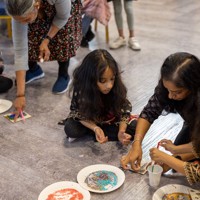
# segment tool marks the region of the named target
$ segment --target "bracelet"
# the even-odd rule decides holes
[[[97,126],[96,125],[93,129],[94,133],[98,127],[99,128],[98,126]]]
[[[131,146],[134,142],[138,141],[142,142],[141,141],[140,139],[134,139],[131,144]]]
[[[52,40],[52,38],[50,36],[46,35],[43,37],[43,41],[44,39],[48,39],[50,43]]]
[[[135,134],[134,138],[141,138],[144,137],[140,135],[142,134],[137,134],[139,133]]]
[[[200,158],[200,157],[196,151],[194,146],[192,142],[192,153],[195,157],[196,158]]]
[[[16,98],[25,97],[24,93],[23,95],[17,95]]]

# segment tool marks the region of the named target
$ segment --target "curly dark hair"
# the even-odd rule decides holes
[[[187,119],[191,127],[192,135],[192,140],[196,150],[197,149],[200,153],[200,60],[195,56],[189,53],[183,52],[179,52],[172,54],[166,58],[161,68],[161,73],[160,71],[161,76],[158,85],[155,90],[156,93],[163,105],[169,105],[165,109],[169,112],[176,112],[177,108],[181,106],[181,102],[179,101],[172,100],[168,98],[168,93],[167,89],[163,86],[163,80],[170,81],[178,88],[185,88],[189,90],[191,94],[187,98],[187,105],[181,108]]]
[[[121,73],[118,64],[108,51],[103,49],[99,49],[91,52],[85,57],[80,66],[75,69],[73,74],[74,80],[73,78],[73,83],[74,91],[79,91],[80,95],[79,110],[80,113],[87,117],[87,119],[94,121],[98,121],[103,118],[105,113],[110,109],[114,115],[119,116],[121,112],[121,108],[126,102],[127,90],[121,79]],[[98,88],[97,83],[101,78],[103,74],[108,67],[112,70],[115,77],[114,86],[108,94],[102,94]]]

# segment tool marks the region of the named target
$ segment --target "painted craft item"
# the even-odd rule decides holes
[[[69,188],[65,189],[62,189],[55,192],[51,194],[49,194],[46,200],[83,200],[84,196],[83,198],[83,194],[76,190],[74,189]]]
[[[190,195],[185,193],[172,193],[170,194],[165,194],[162,199],[163,200],[192,200]]]
[[[118,179],[116,174],[110,171],[102,170],[98,171],[96,171],[88,175],[86,179],[85,180],[85,184],[86,182],[87,186],[93,189],[103,191],[109,190],[116,186],[118,182]]]
[[[28,112],[23,111],[23,113],[19,115],[19,116],[16,121],[17,122],[21,121],[25,119],[27,119],[31,117],[32,116],[27,113]],[[14,113],[10,113],[3,116],[10,121],[10,122],[15,123],[14,120],[15,114]]]

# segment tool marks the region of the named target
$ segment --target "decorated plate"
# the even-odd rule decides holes
[[[177,200],[181,199],[186,200],[191,200],[191,198],[189,192],[189,190],[192,188],[183,185],[173,184],[169,184],[171,185],[167,185],[160,188],[155,192],[152,199],[155,200],[166,200],[170,199]]]
[[[110,165],[100,164],[96,164],[98,165],[92,165],[84,168],[78,173],[77,178],[78,183],[84,188],[92,192],[101,193],[105,193],[113,191],[117,189],[123,184],[125,180],[125,176],[124,172],[120,169],[114,166]]]
[[[67,181],[64,181],[60,182],[54,183],[46,187],[40,194],[38,198],[38,200],[90,200],[90,193],[79,185],[78,183]]]

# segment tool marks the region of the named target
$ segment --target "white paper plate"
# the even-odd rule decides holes
[[[80,185],[87,190],[98,193],[105,193],[113,191],[117,189],[124,183],[125,179],[125,175],[123,171],[117,167],[110,165],[100,164],[96,164],[98,165],[92,165],[84,168],[80,171],[79,172],[77,176],[77,180]],[[89,175],[96,172],[102,172],[102,170],[105,174],[105,171],[113,175],[113,172],[115,175],[113,176],[117,178],[115,182],[115,184],[111,184],[111,181],[107,179],[107,183],[105,178],[103,181],[105,180],[104,184],[102,184],[104,187],[101,189],[94,189],[93,187],[89,187],[86,182],[85,182]],[[101,181],[97,179],[94,181],[96,181],[95,184],[101,187]],[[107,185],[105,186],[105,182]]]
[[[65,189],[74,189],[76,190],[83,195],[83,198],[77,198],[77,200],[90,200],[90,193],[79,185],[78,183],[67,181],[61,181],[63,182],[58,182],[50,185],[43,190],[40,194],[38,198],[38,200],[48,200],[48,196],[60,190]],[[71,200],[73,196],[74,196],[72,192],[70,196],[70,194],[63,196],[66,198],[62,198],[64,199]],[[61,198],[57,198],[60,200],[62,200]],[[73,199],[75,199],[74,197]]]
[[[167,185],[160,188],[155,192],[152,199],[155,200],[162,200],[162,199],[165,194],[169,194],[177,192],[189,194],[189,189],[190,189],[192,188],[183,185],[173,184],[169,184],[171,185]]]
[[[3,113],[10,109],[12,105],[12,102],[8,100],[2,99],[0,99],[0,113]]]

